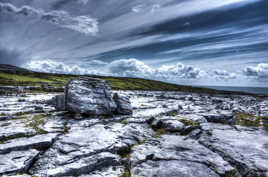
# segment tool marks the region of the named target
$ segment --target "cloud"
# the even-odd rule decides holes
[[[68,12],[64,11],[54,11],[46,12],[41,9],[36,9],[32,7],[28,6],[22,6],[21,8],[17,8],[17,7],[9,3],[0,3],[0,13],[13,13],[19,15],[37,17],[43,20],[60,27],[69,29],[82,33],[86,35],[95,35],[97,34],[99,30],[98,25],[98,21],[95,19],[88,16],[80,16],[72,17]]]
[[[141,12],[143,8],[143,5],[138,5],[132,8],[132,12],[137,13]]]
[[[268,78],[268,63],[261,63],[256,66],[251,66],[245,67],[243,73],[247,76],[251,77],[252,76],[260,78]]]
[[[39,60],[35,61],[35,60],[29,62],[24,65],[25,68],[35,71],[40,72],[54,73],[67,74],[81,75],[88,74],[93,75],[91,74],[97,75],[101,74],[97,71],[96,70],[83,67],[82,67],[78,65],[65,64],[64,62],[58,62],[48,59],[45,60]]]
[[[8,64],[18,66],[23,63],[25,59],[21,54],[19,51],[10,49],[7,49],[0,46],[0,64]]]
[[[154,70],[150,67],[146,65],[142,62],[136,59],[121,59],[111,62],[107,67],[109,72],[119,76],[128,76],[145,77],[149,77],[153,74]]]
[[[216,80],[226,80],[235,79],[237,78],[237,74],[228,72],[224,70],[220,70],[218,69],[213,71],[213,75]]]
[[[138,77],[159,80],[172,80],[174,81],[180,79],[197,79],[203,77],[205,72],[201,71],[200,69],[185,65],[179,63],[173,66],[164,65],[159,68],[154,68],[145,64],[146,63],[136,59],[132,58],[130,59],[121,59],[113,61],[109,63],[104,62],[99,60],[93,60],[88,62],[82,66],[76,65],[66,64],[62,62],[57,62],[49,59],[45,60],[35,60],[31,61],[24,65],[27,69],[42,72],[60,73],[67,74],[75,74],[79,75],[86,74],[92,74],[107,75],[125,77]]]
[[[189,79],[197,79],[202,77],[202,76],[206,73],[197,68],[179,63],[175,65],[163,65],[158,68],[153,68],[140,61],[136,59],[121,59],[119,60],[114,61],[107,65],[109,73],[121,76],[141,77],[154,79],[159,80],[168,79],[168,80]]]
[[[163,81],[167,82],[180,83],[189,83],[189,81],[194,81],[192,83],[198,83],[196,82],[207,80],[219,82],[220,81],[226,83],[235,79],[241,79],[240,75],[236,73],[231,73],[224,70],[216,69],[212,71],[205,71],[198,68],[180,63],[173,65],[163,65],[156,68],[150,66],[141,61],[134,58],[128,59],[121,59],[113,61],[109,63],[98,60],[93,60],[83,64],[84,65],[79,65],[67,64],[63,62],[57,62],[49,59],[43,60],[34,60],[23,66],[28,69],[40,72],[59,73],[65,74],[86,75],[105,75],[123,77],[133,77],[144,78]]]
[[[196,79],[202,77],[202,75],[205,73],[199,69],[192,66],[185,65],[181,63],[177,63],[176,65],[164,65],[157,69],[157,73],[163,76],[164,77],[172,77],[188,79]]]

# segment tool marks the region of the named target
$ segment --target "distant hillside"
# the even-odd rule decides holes
[[[32,72],[26,69],[15,66],[10,65],[6,64],[0,64],[0,71],[16,72]]]
[[[76,78],[81,77],[76,75],[56,74],[43,73],[35,72],[25,69],[9,65],[4,65],[0,64],[0,86],[37,86],[41,87],[44,85],[50,86],[56,89],[52,89],[52,91],[58,91],[58,90],[62,91],[62,89],[57,89],[62,87],[68,80],[72,78]],[[179,85],[173,84],[152,80],[142,79],[138,78],[116,77],[100,76],[96,76],[90,75],[90,77],[99,78],[108,81],[110,85],[113,90],[140,90],[163,91],[181,91],[186,92],[205,93],[209,93],[214,94],[212,93],[231,94],[235,92],[219,91],[212,89],[195,87]]]

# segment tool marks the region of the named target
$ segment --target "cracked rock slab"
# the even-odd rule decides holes
[[[180,122],[177,118],[170,116],[165,116],[157,118],[152,122],[152,126],[155,128],[163,128],[167,131],[172,132],[179,132],[183,130],[185,126],[184,125],[184,124]]]
[[[18,173],[27,171],[30,166],[34,160],[39,154],[39,151],[32,149],[31,150],[23,151],[14,151],[6,154],[0,155],[0,175],[12,173]]]
[[[199,140],[200,144],[201,143],[213,151],[218,153],[232,164],[239,172],[243,177],[251,177],[268,176],[268,133],[261,130],[257,130],[253,128],[239,127],[241,126],[234,127],[226,125],[214,124],[208,123],[202,125],[203,132]]]
[[[53,142],[53,141],[57,136],[59,134],[44,134],[42,135],[37,135],[32,137],[26,138],[19,138],[10,140],[0,145],[0,154],[4,154],[13,151],[23,150],[34,149],[38,149],[40,150],[49,148]]]
[[[220,156],[209,149],[198,143],[197,141],[189,139],[185,139],[185,137],[177,135],[162,135],[159,139],[152,141],[148,141],[141,145],[136,146],[132,148],[132,153],[130,157],[131,167],[131,171],[138,176],[142,176],[143,172],[138,173],[139,169],[144,168],[148,171],[155,172],[152,175],[157,174],[156,172],[163,170],[162,176],[173,176],[185,174],[179,169],[175,170],[177,166],[183,166],[187,167],[186,163],[187,164],[192,164],[193,167],[189,166],[186,170],[189,174],[204,174],[200,176],[212,175],[217,176],[216,173],[221,175],[225,175],[231,172],[235,172],[235,169],[226,161]],[[169,166],[164,163],[170,163],[170,166]],[[210,171],[212,170],[216,172]]]
[[[206,176],[213,177],[220,177],[214,171],[208,168],[203,164],[193,162],[185,161],[172,160],[168,161],[162,160],[164,161],[149,161],[145,163],[140,164],[131,170],[131,177],[183,177],[208,177]]]
[[[27,127],[25,122],[22,120],[10,120],[8,121],[1,121],[0,124],[0,140],[2,140],[10,138],[26,136],[30,136],[35,134],[36,132],[33,128],[29,127]]]
[[[93,171],[101,169],[105,167],[111,166],[114,165],[119,165],[120,157],[120,156],[107,152],[103,152],[98,154],[87,157],[83,157],[78,159],[73,159],[73,161],[68,161],[64,164],[62,164],[53,168],[51,168],[45,171],[39,171],[35,173],[34,174],[41,177],[51,177],[72,176],[78,176],[83,174],[87,174]]]

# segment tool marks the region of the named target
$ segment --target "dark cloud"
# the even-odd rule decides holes
[[[56,10],[61,8],[66,5],[74,1],[78,1],[76,0],[60,0],[56,1],[56,2],[52,4],[52,8]]]
[[[19,51],[7,49],[0,47],[0,64],[8,64],[12,65],[19,66],[23,63],[25,62],[26,58],[23,57]]]

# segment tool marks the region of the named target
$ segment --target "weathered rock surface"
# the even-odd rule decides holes
[[[39,152],[36,150],[28,150],[26,151],[14,151],[6,154],[0,155],[0,175],[2,175],[10,173],[16,173],[23,172],[27,171],[33,162],[36,157],[38,156]]]
[[[268,105],[267,98],[261,98],[248,96],[204,95],[175,92],[117,91],[118,95],[127,95],[133,108],[132,115],[85,115],[81,114],[82,120],[74,120],[74,115],[64,111],[57,111],[47,104],[52,95],[36,95],[44,101],[38,101],[32,95],[21,98],[11,97],[0,98],[0,114],[8,118],[0,120],[0,176],[13,176],[19,173],[26,177],[34,176],[43,177],[53,176],[58,177],[66,176],[85,177],[120,177],[124,176],[141,177],[194,177],[198,176],[233,177],[268,177],[268,136],[268,121],[266,117],[268,113]],[[78,94],[86,92],[94,93],[94,98],[99,94],[93,83],[93,92],[89,92],[92,88],[87,86],[85,90],[83,84],[73,90],[80,90]],[[120,102],[125,103],[120,107],[127,113],[129,103],[123,97]],[[100,89],[101,99],[107,101],[103,96],[103,89]],[[85,97],[84,101],[88,101],[90,97]],[[32,111],[24,113],[24,109]],[[10,104],[5,103],[7,99]]]
[[[65,105],[65,95],[58,95],[55,97],[55,101],[56,105],[55,106],[56,110],[61,111],[65,111],[66,110]]]
[[[141,145],[135,146],[132,150],[133,152],[130,157],[131,167],[133,176],[147,176],[145,175],[152,177],[156,175],[161,174],[160,176],[177,176],[175,175],[184,176],[182,175],[193,176],[200,174],[197,176],[203,176],[207,175],[210,176],[227,175],[231,173],[235,172],[235,169],[219,155],[208,149],[203,146],[194,140],[186,139],[182,136],[172,135],[164,135],[159,137],[157,141],[148,141]],[[165,169],[165,168],[169,170],[160,171],[161,169]],[[170,168],[165,164],[170,164]],[[154,166],[159,166],[155,170]],[[176,168],[181,165],[184,167]]]
[[[114,100],[117,106],[116,108],[116,112],[119,114],[126,114],[124,115],[132,114],[132,108],[129,98],[126,96],[121,94],[115,93],[113,97]]]
[[[199,139],[199,142],[213,151],[219,154],[227,160],[238,170],[241,176],[250,177],[268,176],[268,137],[267,139],[268,133],[262,130],[258,130],[250,128],[241,127],[239,126],[235,128],[228,125],[208,124],[203,124],[202,128],[204,131]]]
[[[57,134],[46,134],[44,135],[37,135],[32,137],[26,138],[20,138],[14,139],[7,141],[3,144],[1,144],[0,149],[0,154],[3,154],[8,153],[12,151],[26,150],[29,149],[36,149],[43,150],[49,148],[52,144],[54,139],[56,138]]]
[[[36,133],[34,129],[30,127],[27,127],[24,123],[24,121],[20,120],[10,120],[6,121],[0,121],[0,141],[2,141],[6,139],[14,138],[19,137],[31,136],[35,134]]]
[[[162,116],[164,117],[156,118],[157,119],[152,122],[152,127],[155,129],[160,129],[162,128],[166,130],[166,131],[173,132],[179,132],[183,130],[185,126],[184,125],[184,124],[174,117],[170,116]]]
[[[83,78],[70,80],[66,85],[65,92],[65,102],[66,110],[76,113],[91,115],[110,115],[115,111],[116,107],[116,105],[112,97],[110,90],[110,88],[107,82],[103,80],[84,77],[81,77]]]

